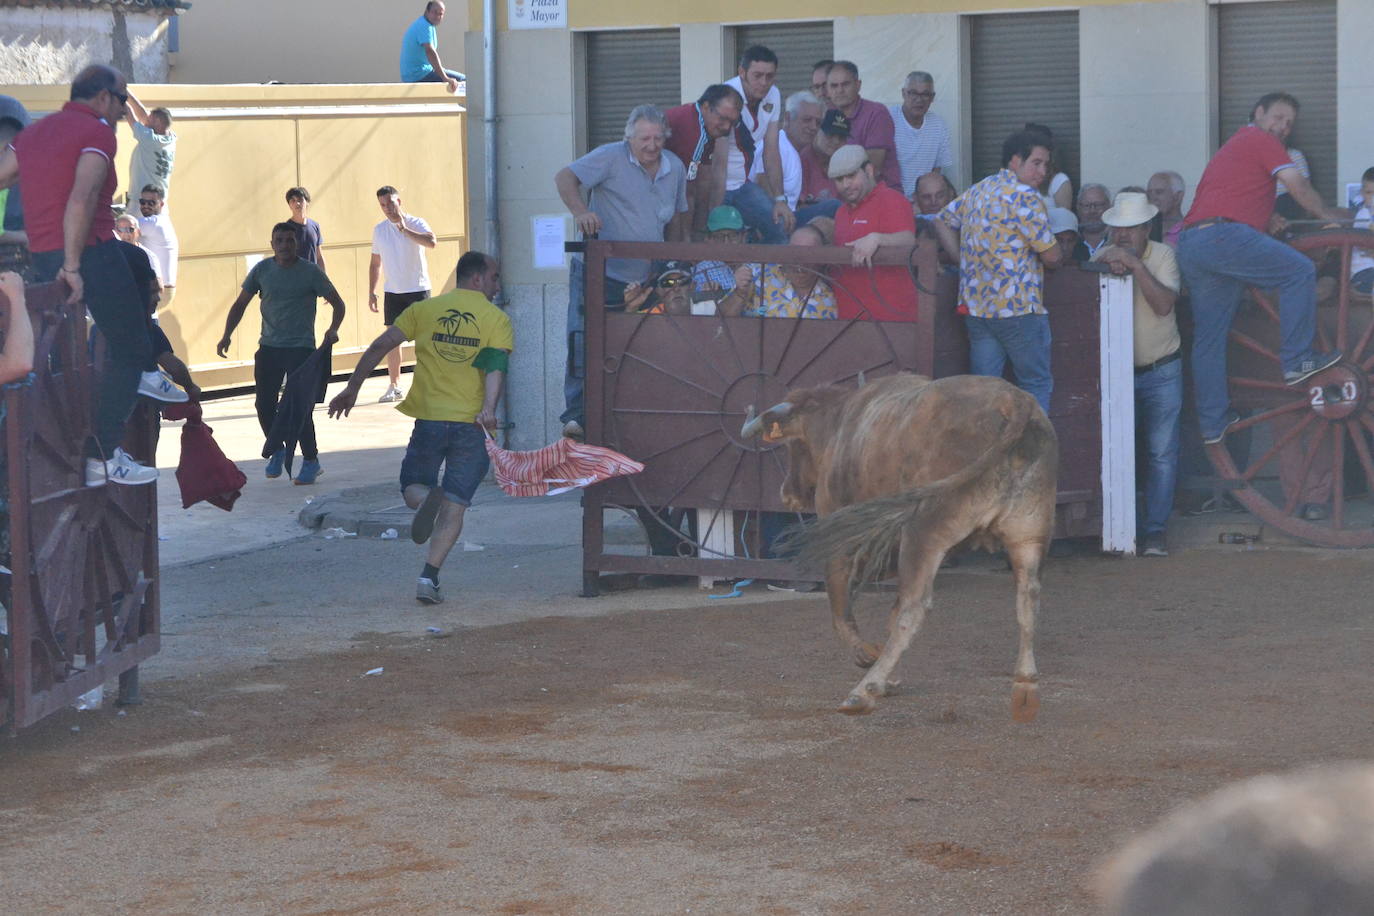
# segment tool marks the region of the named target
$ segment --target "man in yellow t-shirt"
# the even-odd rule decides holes
[[[416,367],[410,391],[396,409],[416,419],[401,469],[400,484],[406,504],[417,511],[410,530],[415,543],[429,542],[428,554],[417,585],[417,600],[431,605],[442,602],[438,571],[461,533],[464,513],[489,466],[483,431],[493,429],[514,337],[508,316],[490,302],[500,289],[499,264],[491,257],[476,251],[464,254],[457,264],[455,291],[417,302],[406,308],[367,348],[343,391],[329,403],[329,417],[348,416],[363,382],[386,354],[408,340],[415,341]]]

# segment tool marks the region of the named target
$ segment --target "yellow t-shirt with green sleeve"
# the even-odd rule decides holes
[[[476,290],[460,289],[411,304],[392,323],[415,343],[416,366],[410,390],[397,410],[417,419],[456,422],[473,422],[481,410],[484,398],[484,372],[473,364],[483,349],[513,350],[513,334],[509,317]]]

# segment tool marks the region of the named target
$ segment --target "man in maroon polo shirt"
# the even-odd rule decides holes
[[[116,149],[115,125],[123,117],[128,96],[125,78],[115,69],[98,65],[85,68],[72,83],[69,102],[58,112],[39,120],[16,137],[13,145],[0,154],[0,188],[22,179],[24,212],[36,282],[61,281],[70,291],[68,303],[84,302],[107,344],[107,359],[102,372],[92,440],[88,446],[84,480],[88,487],[107,483],[148,484],[157,480],[157,470],[134,461],[120,446],[137,395],[142,369],[152,356],[147,313],[120,242],[114,239],[111,201],[117,180],[113,166]]]
[[[869,159],[879,180],[895,190],[902,191],[901,176],[895,141],[895,125],[888,109],[884,104],[860,98],[861,82],[856,64],[849,61],[836,61],[829,70],[827,76],[827,94],[830,107],[844,114],[848,122],[850,133],[850,142],[862,146],[868,151]]]
[[[830,159],[829,175],[836,182],[842,204],[835,216],[835,244],[853,247],[852,266],[836,270],[833,275],[839,318],[902,321],[915,321],[917,309],[917,291],[909,270],[904,266],[871,266],[872,256],[880,246],[913,245],[915,241],[915,220],[910,204],[900,192],[878,181],[866,150],[859,145],[846,145],[836,152]]]
[[[680,159],[686,168],[688,209],[687,223],[695,241],[705,234],[706,217],[712,205],[714,171],[711,167],[715,141],[728,135],[740,121],[743,99],[736,90],[724,83],[708,86],[696,102],[670,108],[664,113],[671,133],[664,145]]]

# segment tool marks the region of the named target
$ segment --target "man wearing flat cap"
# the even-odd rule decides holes
[[[1146,457],[1143,556],[1167,556],[1166,527],[1172,509],[1178,466],[1181,405],[1183,396],[1183,361],[1175,311],[1180,281],[1179,268],[1172,248],[1149,239],[1151,222],[1159,211],[1142,192],[1121,192],[1102,218],[1108,229],[1108,245],[1098,250],[1092,260],[1108,264],[1113,274],[1133,278],[1134,380],[1137,437],[1142,438]]]
[[[878,181],[866,148],[856,145],[845,145],[831,156],[827,175],[835,181],[842,204],[835,215],[835,244],[851,246],[853,252],[852,266],[838,269],[833,275],[839,318],[896,321],[914,321],[917,309],[917,291],[910,272],[905,266],[872,266],[872,256],[880,246],[912,246],[915,242],[915,222],[910,204],[900,192]]]

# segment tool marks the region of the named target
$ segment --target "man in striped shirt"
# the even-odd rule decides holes
[[[943,172],[953,167],[949,128],[944,119],[929,110],[936,96],[933,77],[925,71],[912,71],[907,77],[902,90],[903,104],[889,107],[895,130],[894,138],[904,194],[909,198],[913,196],[917,179],[931,172]]]

